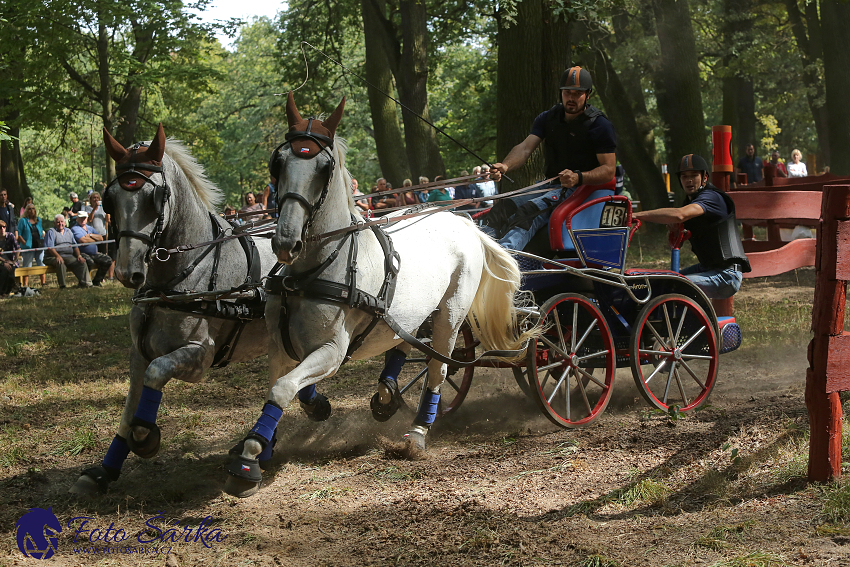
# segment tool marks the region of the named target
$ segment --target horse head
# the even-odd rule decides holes
[[[275,236],[272,240],[272,248],[281,263],[290,264],[295,261],[303,249],[306,232],[327,197],[336,163],[333,155],[334,135],[343,113],[345,96],[331,115],[322,122],[312,117],[303,119],[296,108],[292,92],[289,92],[286,108],[289,130],[284,143],[274,151],[269,164],[271,176],[277,179],[276,196],[279,215]]]
[[[123,285],[134,289],[143,286],[147,276],[147,266],[154,247],[165,225],[164,210],[170,194],[163,166],[166,137],[161,123],[152,141],[138,143],[126,149],[104,128],[103,137],[107,153],[116,163],[117,176],[105,190],[102,201],[104,212],[108,214],[119,231],[117,239],[123,239],[116,260],[116,275]]]

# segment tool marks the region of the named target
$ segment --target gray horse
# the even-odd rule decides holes
[[[120,244],[115,273],[124,286],[138,290],[136,297],[233,288],[260,280],[262,266],[268,270],[275,262],[268,239],[258,239],[255,247],[239,238],[164,258],[156,249],[209,241],[230,233],[232,227],[214,211],[224,195],[206,178],[203,169],[180,142],[166,139],[161,124],[154,140],[125,149],[104,130],[104,142],[120,173],[105,192],[104,208],[110,212],[119,229]],[[130,386],[118,431],[102,463],[84,471],[71,489],[72,493],[87,494],[105,491],[117,478],[130,450],[144,458],[152,458],[160,447],[160,432],[155,421],[164,386],[174,377],[192,384],[201,380],[210,366],[251,360],[266,353],[268,341],[263,315],[263,300],[244,303],[233,301],[177,304],[167,308],[163,303],[136,303],[129,314],[132,346],[130,358]]]

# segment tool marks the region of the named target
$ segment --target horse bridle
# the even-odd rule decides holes
[[[333,146],[333,138],[311,131],[314,118],[310,116],[306,131],[291,131],[285,134],[285,141],[276,148],[272,154],[269,164],[269,172],[280,184],[280,167],[278,162],[281,158],[281,149],[291,144],[292,140],[299,138],[306,138],[312,140],[320,147],[321,151],[313,156],[301,156],[291,151],[294,155],[302,159],[312,159],[325,152],[329,159],[327,166],[327,178],[323,190],[316,202],[312,203],[305,197],[299,193],[292,191],[283,192],[277,191],[276,204],[279,212],[286,199],[293,199],[303,206],[307,212],[308,218],[302,230],[303,239],[308,228],[312,226],[314,218],[326,199],[330,186],[335,168],[335,159],[330,150]]]
[[[149,183],[154,186],[153,196],[154,206],[157,216],[155,227],[150,234],[126,230],[120,230],[116,239],[120,241],[122,237],[136,238],[148,244],[148,248],[145,254],[145,262],[149,265],[164,230],[165,206],[171,195],[171,191],[168,185],[166,177],[163,172],[163,167],[148,163],[127,162],[116,164],[116,170],[122,171],[110,183],[104,192],[103,201],[104,212],[112,216],[114,215],[114,208],[110,192],[116,183],[123,191],[134,192],[139,190]],[[146,182],[140,184],[138,188],[131,189],[120,184],[121,177],[132,175],[142,177]],[[152,176],[146,175],[144,171],[161,174],[163,184],[158,184],[153,181]],[[128,148],[135,153],[144,144],[139,142]]]

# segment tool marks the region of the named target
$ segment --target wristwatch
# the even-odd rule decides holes
[[[583,172],[577,169],[572,171],[577,174],[578,178],[578,182],[577,182],[576,186],[579,186],[583,184]]]

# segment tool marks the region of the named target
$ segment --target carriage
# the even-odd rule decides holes
[[[734,317],[716,317],[712,303],[699,288],[678,272],[679,247],[690,235],[682,228],[670,234],[671,270],[625,269],[628,247],[641,221],[632,218],[632,203],[609,188],[584,185],[553,211],[547,233],[549,253],[545,257],[527,252],[514,252],[523,275],[522,288],[533,295],[535,307],[527,309],[526,325],[540,325],[546,330],[529,344],[524,360],[515,363],[493,358],[480,359],[468,366],[450,368],[438,416],[456,411],[469,392],[476,367],[509,368],[523,392],[534,400],[547,418],[560,427],[571,428],[586,426],[602,414],[611,400],[617,368],[629,368],[643,400],[658,410],[688,412],[705,404],[718,376],[718,356],[739,348],[742,336]],[[478,343],[468,326],[462,326],[452,358],[463,361],[473,360]],[[409,391],[425,373],[424,369],[400,387],[402,393]],[[408,362],[425,362],[428,358],[408,358]]]

